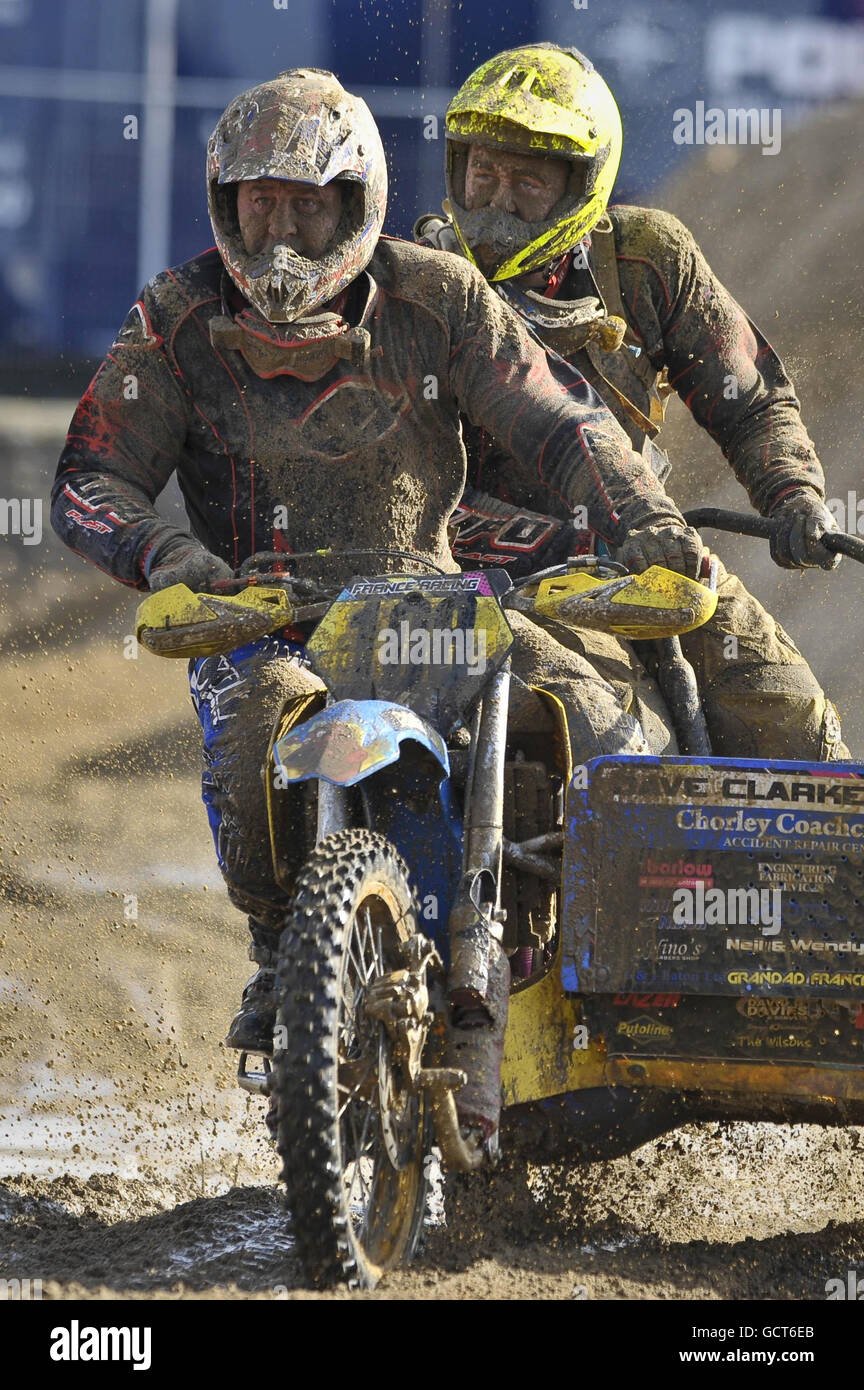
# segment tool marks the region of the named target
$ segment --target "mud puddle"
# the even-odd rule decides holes
[[[211,1173],[206,1193],[195,1165],[156,1172],[142,1164],[137,1179],[106,1173],[85,1177],[9,1177],[0,1181],[1,1271],[5,1277],[41,1278],[45,1297],[117,1297],[473,1299],[597,1299],[824,1300],[826,1282],[864,1264],[864,1145],[860,1131],[830,1132],[808,1127],[713,1124],[687,1127],[622,1159],[577,1169],[500,1170],[448,1192],[445,1220],[430,1224],[414,1266],[390,1277],[374,1294],[314,1293],[307,1288],[292,1245],[291,1230],[275,1180],[275,1158],[267,1145],[262,1167],[272,1160],[269,1179],[233,1185],[231,1172]]]

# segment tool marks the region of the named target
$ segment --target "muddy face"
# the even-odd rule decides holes
[[[272,252],[278,244],[286,245],[293,251],[309,259],[316,259],[323,255],[332,241],[340,219],[342,208],[341,188],[335,182],[320,188],[307,184],[283,180],[266,178],[240,182],[238,189],[237,214],[245,249],[249,255]]]
[[[484,210],[489,214],[499,214],[502,218],[515,217],[528,224],[542,222],[565,193],[571,168],[566,160],[493,149],[483,145],[473,144],[469,147],[465,177],[465,205],[469,213]],[[484,273],[490,273],[500,258],[500,249],[481,242],[473,250],[476,261]]]
[[[471,210],[487,207],[517,215],[527,222],[541,221],[546,218],[555,204],[563,195],[567,186],[570,166],[566,160],[497,150],[473,143],[468,152],[465,191],[466,207]]]

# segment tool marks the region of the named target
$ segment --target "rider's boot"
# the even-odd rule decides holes
[[[265,926],[250,917],[249,924],[252,940],[249,949],[249,958],[260,967],[244,987],[240,1008],[231,1023],[225,1039],[226,1046],[240,1050],[268,1055],[273,1051],[273,1036],[276,1020],[275,974],[278,957],[278,944],[281,933]]]

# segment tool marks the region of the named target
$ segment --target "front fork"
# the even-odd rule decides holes
[[[349,826],[349,814],[348,793],[345,787],[333,784],[320,777],[317,786],[317,841],[318,845],[326,836]]]
[[[511,674],[509,659],[493,679],[474,720],[471,755],[465,802],[462,875],[448,923],[451,952],[451,964],[448,985],[453,1012],[485,1010],[489,984],[490,949],[493,943],[501,946],[503,914],[500,905],[503,834],[504,769]]]
[[[448,922],[450,965],[447,987],[450,1016],[447,1037],[447,1067],[437,1074],[427,1072],[438,1139],[446,1165],[460,1170],[471,1170],[496,1153],[501,1106],[501,1068],[509,1003],[510,969],[502,944],[504,914],[500,906],[503,839],[504,770],[511,675],[509,659],[489,685],[475,718],[465,802],[462,874]]]

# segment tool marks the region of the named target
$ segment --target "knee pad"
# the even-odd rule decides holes
[[[714,752],[721,756],[741,756],[824,761],[846,758],[850,755],[842,740],[839,716],[805,663],[789,665],[730,666],[727,671],[711,682],[703,697],[706,718]]]

